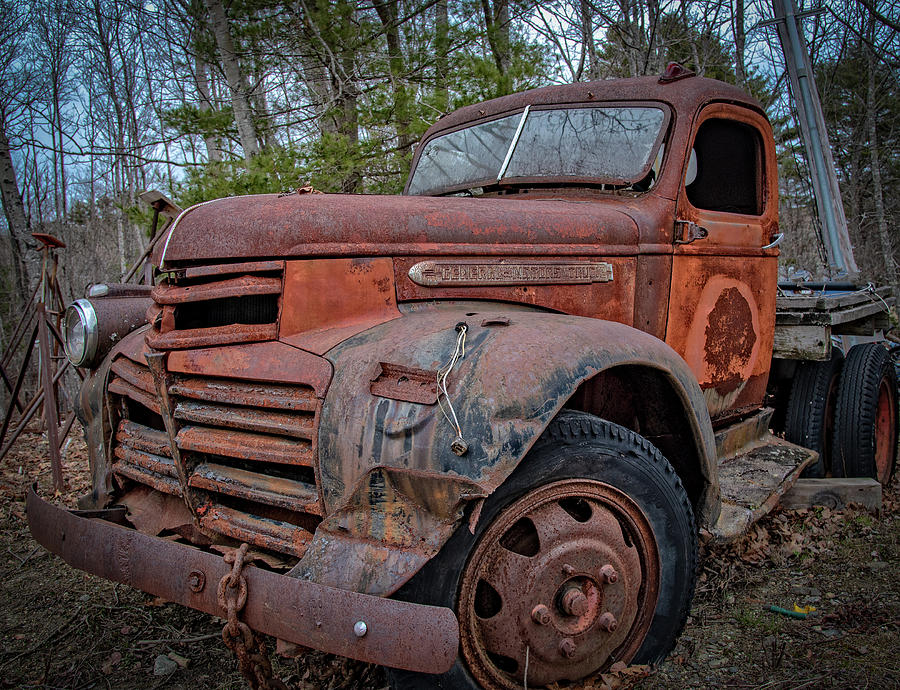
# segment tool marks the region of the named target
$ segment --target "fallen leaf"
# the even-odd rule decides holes
[[[101,666],[101,670],[104,675],[109,675],[113,673],[113,668],[121,662],[122,656],[118,651],[114,651]]]

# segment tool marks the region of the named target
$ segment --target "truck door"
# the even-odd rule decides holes
[[[774,144],[770,126],[762,114],[731,104],[713,104],[702,110],[693,126],[691,154],[686,161],[677,203],[673,267],[666,336],[666,342],[683,356],[698,378],[714,423],[762,406],[773,347],[778,250],[770,247],[777,233],[778,194]]]

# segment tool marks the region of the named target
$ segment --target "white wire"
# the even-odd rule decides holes
[[[523,686],[524,690],[528,689],[527,683],[529,663],[530,647],[526,644],[526,654],[525,665]]]
[[[465,344],[467,327],[464,323],[459,326],[459,334],[457,338],[455,350],[449,362],[437,372],[437,378],[438,394],[437,398],[439,406],[444,416],[451,425],[455,428],[457,435],[461,438],[463,434],[454,409],[451,402],[447,388],[447,382],[449,375],[459,360],[465,356]],[[443,394],[451,415],[448,415],[441,398]]]

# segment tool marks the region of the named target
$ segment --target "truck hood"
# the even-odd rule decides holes
[[[200,204],[183,211],[154,253],[154,264],[164,269],[183,264],[254,258],[322,256],[393,256],[431,254],[476,255],[513,253],[551,255],[604,254],[630,255],[636,253],[639,240],[638,226],[626,210],[627,199],[600,200],[522,199],[309,194],[285,195],[258,195],[220,199]]]

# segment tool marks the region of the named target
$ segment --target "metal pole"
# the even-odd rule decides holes
[[[39,341],[41,361],[41,372],[44,396],[44,417],[47,427],[47,433],[51,466],[55,489],[61,492],[65,487],[61,461],[59,436],[59,424],[56,391],[56,383],[51,370],[52,363],[50,351],[50,338],[44,302],[38,304],[39,332]]]
[[[810,170],[818,214],[824,226],[824,238],[830,266],[837,271],[853,276],[858,272],[851,245],[830,147],[806,45],[798,24],[798,13],[794,0],[772,0],[780,40],[785,56],[785,61],[796,103],[800,128]]]

